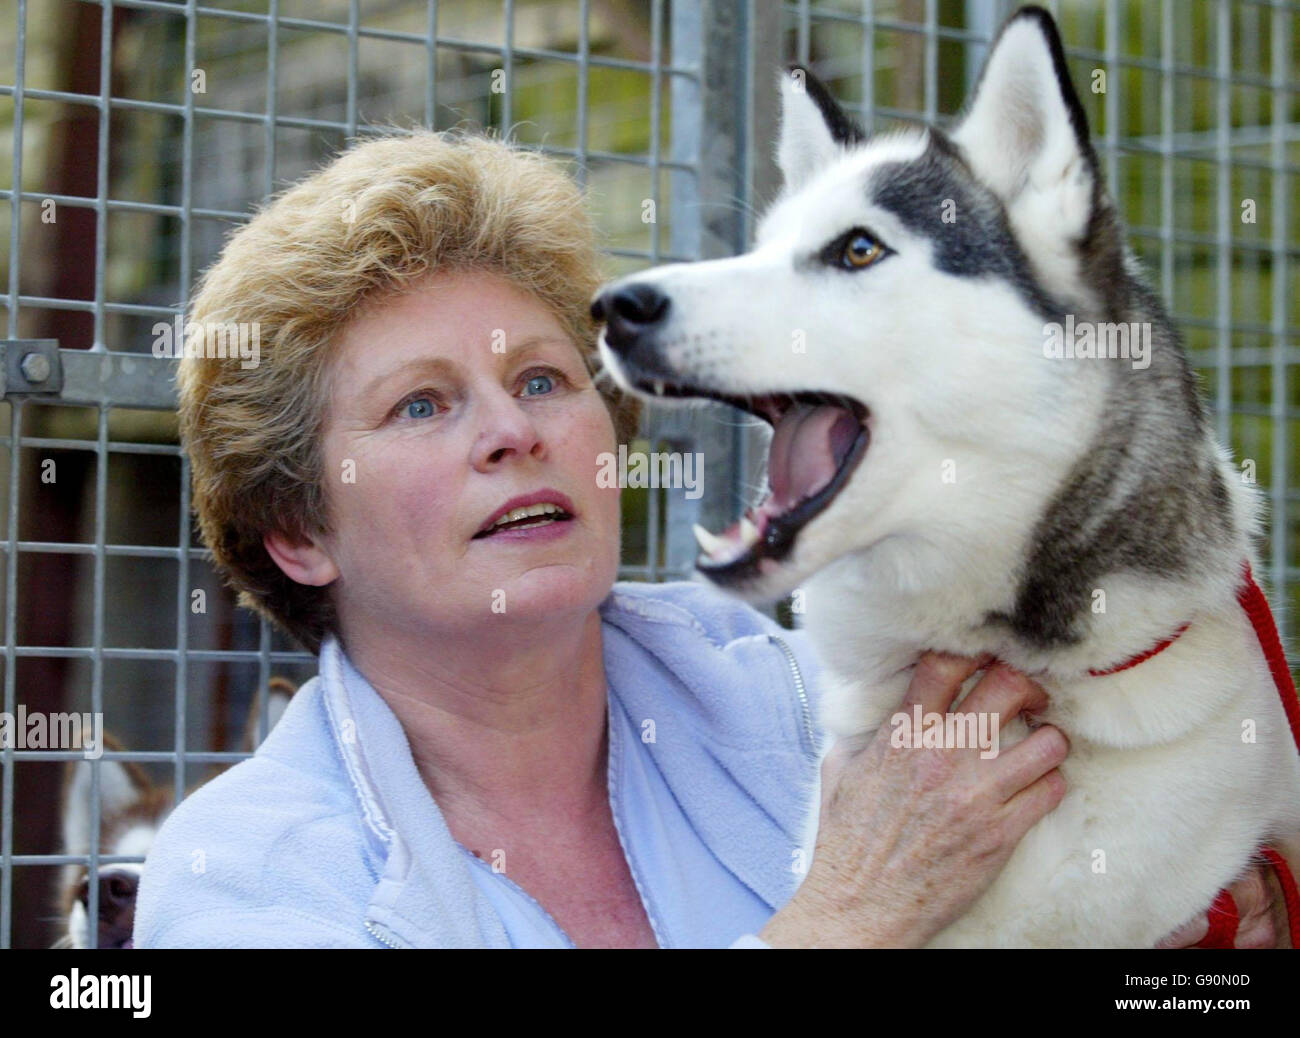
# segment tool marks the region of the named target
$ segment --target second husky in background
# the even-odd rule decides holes
[[[141,766],[131,761],[103,761],[100,765],[100,796],[99,853],[104,856],[146,856],[158,831],[173,807],[172,786],[153,784]],[[132,940],[137,889],[144,868],[142,863],[117,862],[99,865],[98,874],[98,923],[96,948],[103,949],[132,949]],[[89,854],[92,819],[92,765],[85,761],[73,761],[66,768],[62,805],[63,850],[67,854]],[[66,922],[66,931],[53,947],[89,948],[89,874],[86,865],[65,865],[58,895],[59,913]],[[296,689],[286,678],[274,677],[269,683],[267,732],[275,726]],[[255,705],[246,723],[239,750],[251,754],[258,745],[257,732],[260,714]],[[105,750],[121,751],[125,748],[110,735],[105,734]]]

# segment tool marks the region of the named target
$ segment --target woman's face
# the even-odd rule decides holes
[[[332,531],[317,542],[337,573],[333,588],[343,633],[351,637],[358,624],[425,635],[467,627],[487,619],[559,620],[559,614],[588,613],[606,596],[618,574],[620,527],[619,488],[597,486],[598,454],[617,450],[612,421],[572,339],[540,301],[501,278],[481,272],[439,272],[411,291],[378,301],[349,325],[339,341],[324,437],[325,484]],[[555,491],[571,502],[571,521],[552,521],[530,530],[476,536],[510,499]]]

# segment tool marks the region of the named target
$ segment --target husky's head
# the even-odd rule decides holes
[[[142,768],[130,760],[104,760],[99,763],[99,855],[106,857],[146,857],[173,806],[173,787],[153,783]],[[95,946],[100,949],[132,949],[136,899],[144,862],[101,863],[97,869],[98,915]],[[92,763],[85,760],[70,761],[65,769],[61,813],[63,851],[68,855],[89,855],[91,848],[94,810]],[[90,944],[90,875],[86,864],[63,866],[58,895],[60,915],[66,922],[66,929],[53,946],[57,948],[88,948]],[[269,679],[268,731],[277,724],[296,688],[289,680],[279,676]],[[239,746],[241,752],[251,753],[258,744],[260,710],[251,710]],[[109,733],[103,733],[103,749],[121,753],[125,747]]]
[[[173,804],[169,790],[151,783],[144,771],[132,761],[100,761],[100,854],[107,856],[146,856],[157,832]],[[144,867],[135,861],[99,865],[98,874],[98,922],[96,947],[103,949],[131,948],[137,887]],[[87,761],[75,761],[67,767],[62,810],[63,846],[67,854],[89,854],[92,828],[92,765]],[[60,907],[67,921],[67,931],[58,946],[78,948],[90,947],[88,913],[90,878],[85,864],[64,867]],[[115,753],[124,749],[118,741],[105,732],[104,748]]]
[[[1094,420],[1104,366],[1059,363],[1044,356],[1045,326],[1070,314],[1106,321],[1128,262],[1112,205],[1103,190],[1084,112],[1068,77],[1061,41],[1048,13],[1028,7],[1008,21],[994,44],[974,96],[950,134],[925,129],[868,139],[807,70],[792,65],[781,75],[782,119],[777,155],[785,186],[759,225],[753,250],[737,258],[662,267],[606,285],[593,301],[593,317],[606,323],[600,345],[603,362],[619,384],[650,398],[707,397],[745,409],[772,424],[767,496],[722,535],[699,531],[701,573],[753,601],[774,599],[843,555],[924,543],[951,558],[978,553],[981,538],[1003,522],[1027,529],[1082,448],[1078,432]]]

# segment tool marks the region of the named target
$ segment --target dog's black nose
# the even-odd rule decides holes
[[[591,311],[593,319],[606,322],[606,341],[611,347],[632,346],[644,332],[663,321],[669,309],[669,298],[652,284],[634,282],[606,290],[593,300]]]
[[[111,871],[100,876],[98,944],[101,949],[131,948],[138,881],[137,874],[118,871]]]
[[[120,872],[111,872],[100,877],[100,906],[111,905],[117,910],[133,903],[136,896],[138,881],[136,875]]]

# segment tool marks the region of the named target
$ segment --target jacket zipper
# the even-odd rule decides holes
[[[779,646],[785,655],[794,679],[797,695],[800,702],[805,734],[807,735],[809,750],[807,755],[810,759],[816,756],[816,742],[812,723],[811,712],[806,692],[806,688],[794,655],[785,641],[778,636],[769,634],[769,638]]]
[[[377,939],[382,943],[391,948],[399,949],[401,946],[382,933],[379,932],[368,918],[365,922],[366,929]]]

